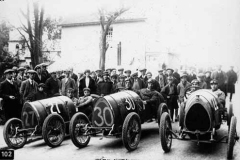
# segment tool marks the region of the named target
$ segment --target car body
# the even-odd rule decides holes
[[[6,123],[4,127],[4,137],[5,141],[10,148],[20,148],[24,146],[27,141],[27,138],[32,139],[33,137],[37,137],[44,138],[45,142],[51,147],[55,147],[60,145],[64,139],[66,126],[68,127],[71,118],[76,112],[76,108],[73,103],[72,100],[65,96],[60,96],[31,102],[26,102],[23,107],[21,115],[21,119],[15,118],[9,119]],[[11,140],[16,138],[16,141]],[[68,135],[68,129],[67,132]]]
[[[200,89],[191,93],[188,97],[186,101],[181,104],[180,109],[179,120],[179,124],[180,128],[179,135],[176,135],[172,130],[170,119],[169,115],[165,114],[161,117],[160,128],[160,135],[162,147],[165,152],[169,152],[171,148],[172,138],[174,137],[178,139],[190,140],[198,143],[214,143],[219,142],[228,137],[228,151],[227,153],[228,157],[232,157],[233,147],[234,143],[238,138],[236,131],[236,118],[233,114],[232,109],[232,104],[230,104],[227,111],[224,105],[220,103],[217,96],[210,90],[204,89]],[[220,128],[223,121],[227,121],[227,125],[229,126],[229,136],[224,136],[217,140],[216,131]]]
[[[159,92],[159,99],[155,108],[155,115],[151,114],[149,106],[145,106],[142,100],[138,94],[133,91],[126,90],[98,98],[94,105],[92,115],[92,119],[90,120],[82,113],[78,113],[72,117],[70,124],[70,135],[73,142],[78,148],[84,147],[88,144],[91,135],[100,135],[106,137],[113,136],[122,138],[125,148],[130,151],[136,149],[140,139],[141,133],[141,124],[154,117],[159,123],[161,112],[168,112],[167,106],[164,102],[160,102],[162,98]],[[85,137],[85,140],[81,142],[78,137]]]

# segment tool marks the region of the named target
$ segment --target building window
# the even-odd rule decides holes
[[[112,41],[113,27],[111,25],[108,31],[106,39],[107,41],[108,42]]]

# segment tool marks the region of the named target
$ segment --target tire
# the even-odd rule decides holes
[[[184,107],[184,102],[182,102],[180,106],[179,119],[179,125],[182,129],[184,126],[184,118],[185,114],[184,110],[185,106]]]
[[[44,140],[48,146],[53,147],[53,148],[58,146],[61,145],[62,141],[64,140],[65,134],[65,129],[66,127],[63,118],[58,114],[55,113],[53,114],[48,115],[46,119],[44,120],[42,134]]]
[[[227,154],[227,158],[231,159],[233,155],[233,148],[235,144],[236,140],[236,138],[235,140],[237,134],[236,132],[236,128],[237,120],[235,116],[232,116],[231,120],[229,133],[228,138],[228,143]]]
[[[140,118],[138,114],[134,112],[132,112],[128,114],[124,121],[122,131],[122,140],[125,147],[128,151],[132,151],[136,149],[139,143],[141,135],[141,122]]]
[[[172,135],[170,131],[171,130],[172,130],[171,120],[169,114],[165,112],[165,113],[162,114],[161,118],[159,131],[160,135],[160,139],[162,147],[162,148],[165,152],[169,152],[171,150],[172,140]]]
[[[161,116],[164,112],[168,112],[168,108],[166,104],[167,103],[161,103],[158,108],[157,114],[157,118],[158,126],[160,126],[160,122]]]
[[[233,108],[232,104],[230,104],[228,109],[227,118],[227,125],[230,126],[231,119],[233,115]]]
[[[27,140],[26,133],[24,132],[20,133],[16,133],[16,127],[20,127],[17,129],[23,129],[23,123],[20,119],[16,118],[12,118],[8,120],[4,126],[3,133],[4,139],[8,147],[15,149],[21,148],[25,145]],[[17,139],[19,140],[20,138],[20,141],[17,141]],[[11,138],[12,136],[13,138]],[[13,140],[14,139],[14,142]]]
[[[90,123],[88,118],[84,113],[78,112],[80,113],[76,113],[71,119],[69,127],[69,131],[71,139],[74,145],[79,148],[82,148],[88,145],[89,142],[91,137],[89,136],[83,136],[82,134],[86,132],[86,128],[84,128],[86,125]]]

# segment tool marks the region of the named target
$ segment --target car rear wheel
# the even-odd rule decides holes
[[[228,143],[227,154],[227,158],[232,158],[233,154],[233,148],[235,144],[237,136],[236,128],[237,120],[235,116],[232,116],[230,126],[228,138]]]
[[[20,119],[16,118],[11,118],[13,119],[9,119],[4,126],[3,133],[4,139],[7,145],[11,148],[15,149],[22,148],[26,143],[27,139],[26,134],[25,132],[21,132],[21,133],[17,130],[22,129],[23,129],[23,123]]]
[[[168,108],[166,104],[167,103],[161,103],[158,108],[157,117],[158,126],[160,126],[160,122],[161,116],[164,112],[168,112]]]
[[[171,150],[172,140],[172,136],[171,132],[172,128],[171,121],[169,114],[165,112],[165,113],[162,114],[161,118],[159,131],[160,135],[160,139],[162,147],[162,148],[165,152],[169,152]]]
[[[43,124],[43,130],[42,132],[43,138],[47,145],[51,147],[56,147],[60,145],[64,139],[65,135],[65,124],[63,119],[60,115],[56,114],[50,114],[45,120]]]
[[[233,107],[231,103],[230,103],[227,114],[227,125],[230,126],[231,119],[233,115]]]
[[[69,127],[69,131],[71,139],[74,145],[79,148],[82,148],[88,145],[89,142],[91,137],[89,136],[83,135],[86,134],[87,129],[87,125],[90,123],[88,118],[85,114],[78,112],[80,113],[76,113],[71,119]]]
[[[139,143],[141,135],[141,122],[140,118],[138,114],[134,112],[132,112],[128,114],[124,121],[122,132],[122,140],[125,147],[128,151],[131,151],[136,149]]]
[[[184,106],[185,108],[184,103],[183,101],[180,105],[179,119],[179,125],[182,129],[183,128],[184,122],[184,114],[185,116],[184,111]]]

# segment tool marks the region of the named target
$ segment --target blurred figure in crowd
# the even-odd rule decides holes
[[[229,96],[230,103],[232,100],[232,96],[235,92],[235,83],[237,82],[237,78],[238,78],[236,73],[233,69],[235,68],[232,66],[230,66],[230,69],[227,73],[227,79],[228,77],[227,82],[227,93],[230,93],[230,98]]]

